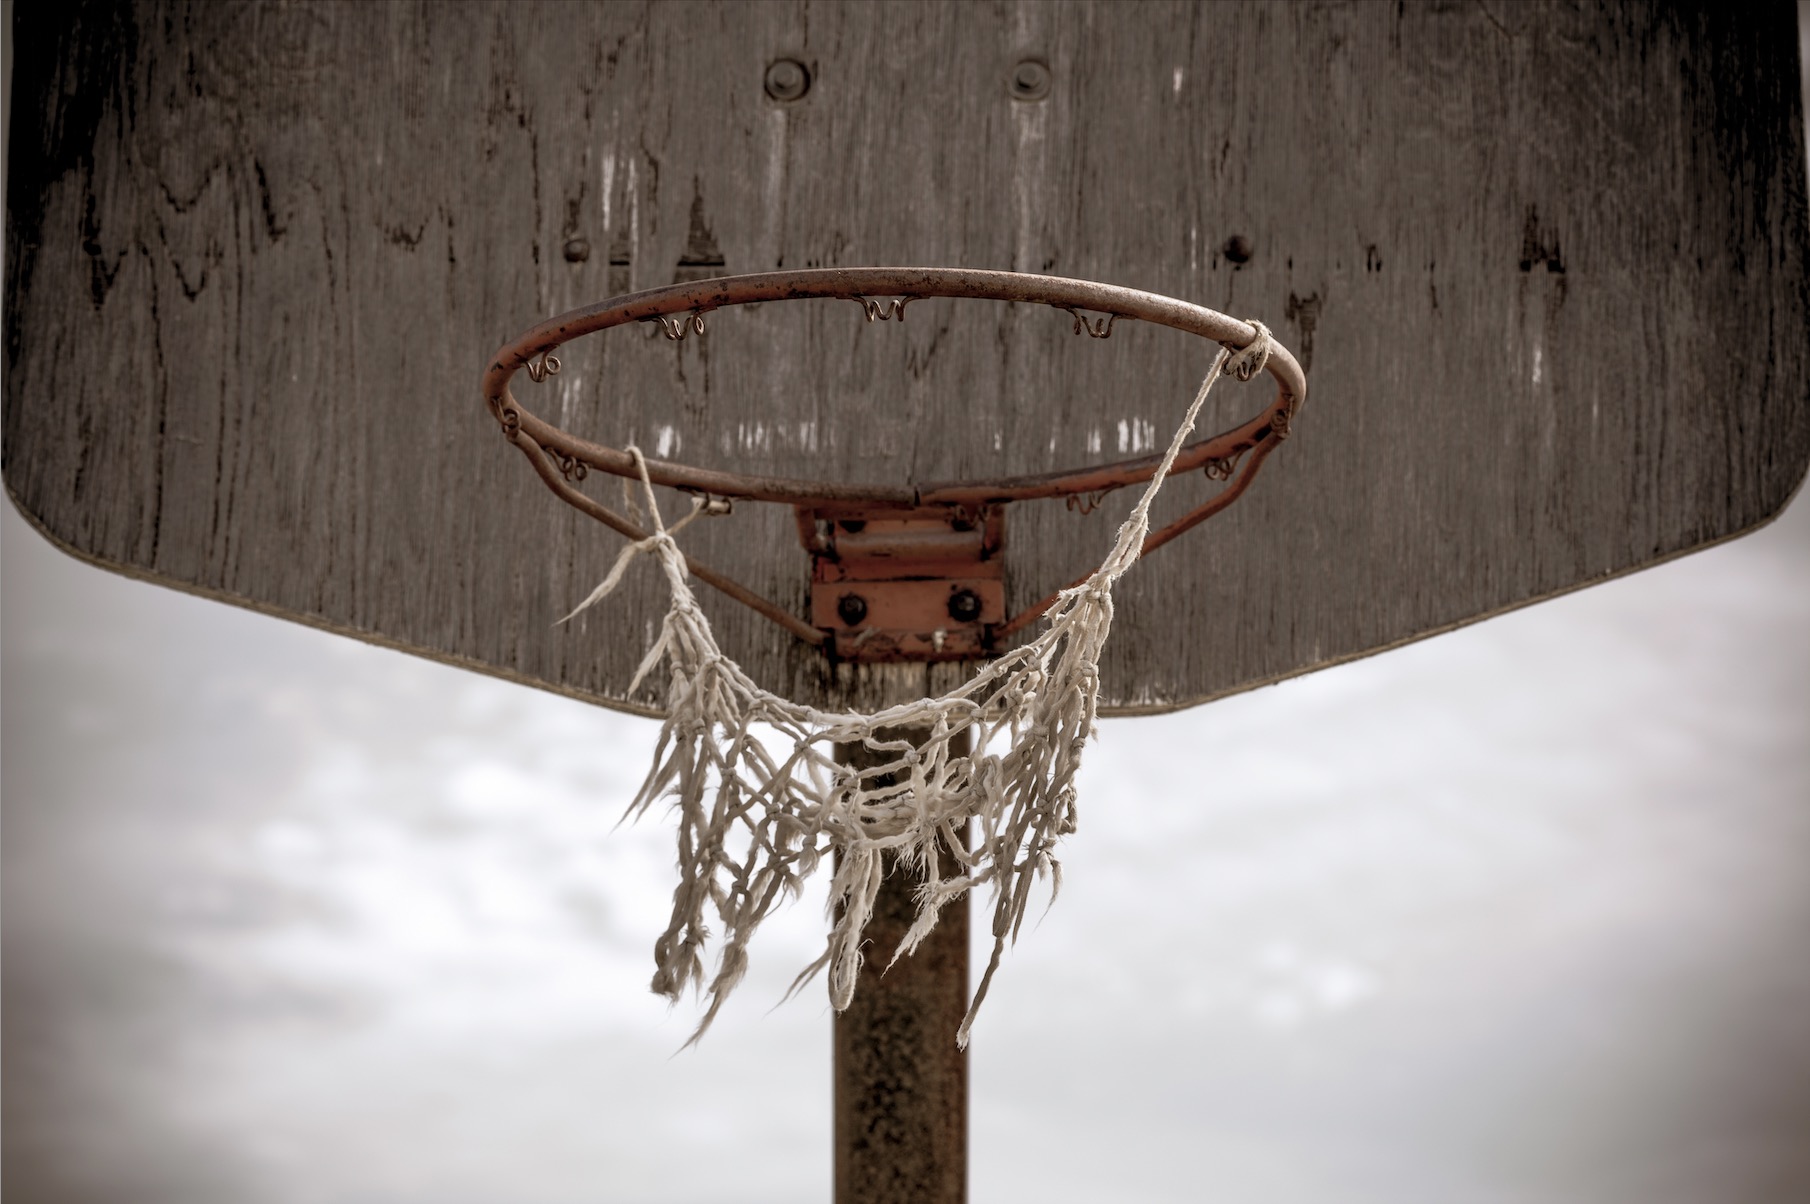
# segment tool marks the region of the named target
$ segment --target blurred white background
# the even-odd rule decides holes
[[[1810,1196],[1810,505],[1803,499],[1757,534],[1629,578],[1378,657],[1176,716],[1107,723],[1088,761],[1063,896],[1010,955],[980,1020],[973,1049],[972,1194],[976,1200],[1218,1199],[1309,1202],[1781,1202]],[[672,884],[670,829],[658,819],[610,831],[646,765],[657,726],[109,575],[57,554],[7,506],[0,522],[3,646],[5,1188],[19,1202],[781,1201],[829,1195],[829,1017],[819,988],[772,1008],[821,941],[821,890],[774,922],[756,947],[754,972],[701,1048],[673,1056],[697,1017],[645,991]]]

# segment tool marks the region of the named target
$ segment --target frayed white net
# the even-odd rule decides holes
[[[790,701],[760,688],[720,650],[687,582],[687,570],[674,535],[700,513],[702,502],[670,530],[663,526],[639,450],[629,449],[642,473],[654,534],[625,548],[604,581],[571,613],[575,615],[614,591],[637,554],[653,554],[665,572],[672,600],[658,637],[640,664],[631,690],[664,662],[668,676],[666,718],[651,771],[628,809],[632,817],[669,795],[679,812],[677,885],[670,924],[656,943],[653,990],[676,1001],[687,987],[708,994],[708,1007],[687,1045],[701,1038],[747,969],[747,944],[760,923],[827,858],[838,852],[827,906],[832,925],[824,955],[798,975],[793,992],[826,967],[831,1005],[841,1011],[852,999],[863,960],[862,938],[891,855],[919,877],[916,918],[893,958],[912,954],[950,900],[984,885],[992,889],[992,954],[957,1036],[963,1046],[1008,942],[1017,939],[1034,879],[1049,874],[1053,899],[1062,879],[1055,846],[1076,827],[1075,777],[1084,747],[1095,730],[1099,657],[1113,618],[1112,586],[1137,559],[1149,526],[1149,509],[1214,384],[1223,373],[1248,381],[1268,362],[1268,328],[1252,321],[1258,335],[1243,351],[1220,350],[1151,480],[1095,573],[1058,597],[1038,638],[999,657],[957,690],[869,714],[826,712]],[[834,745],[857,743],[879,754],[864,768],[836,763]],[[704,985],[710,911],[723,926],[716,968]],[[757,724],[773,729],[790,752],[778,756],[755,734]]]

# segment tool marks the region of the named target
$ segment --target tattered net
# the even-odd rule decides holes
[[[757,686],[718,646],[692,592],[675,534],[699,514],[703,499],[671,530],[663,526],[639,450],[633,448],[656,533],[625,548],[606,578],[572,613],[579,613],[614,591],[635,556],[651,553],[664,569],[671,602],[659,635],[639,666],[632,689],[664,662],[668,676],[665,720],[652,769],[628,809],[633,817],[668,795],[678,810],[678,883],[670,924],[656,943],[653,990],[676,1001],[688,986],[708,994],[708,1008],[687,1044],[701,1037],[747,969],[747,945],[758,925],[828,856],[837,853],[828,906],[832,926],[825,951],[793,984],[794,991],[827,966],[830,1001],[838,1011],[849,1005],[862,966],[862,938],[891,855],[920,877],[916,919],[894,956],[908,956],[932,929],[944,904],[983,885],[992,888],[992,954],[957,1036],[963,1046],[1008,942],[1017,938],[1034,880],[1048,873],[1054,892],[1062,879],[1054,848],[1076,825],[1075,777],[1085,744],[1095,731],[1099,657],[1113,619],[1112,587],[1137,559],[1149,527],[1149,509],[1220,375],[1249,380],[1265,366],[1271,346],[1268,329],[1253,321],[1257,336],[1244,350],[1219,350],[1163,458],[1096,572],[1059,596],[1037,638],[996,658],[967,683],[949,692],[869,714],[823,711],[784,699]],[[859,743],[874,752],[873,765],[838,764],[834,746]],[[710,910],[723,925],[716,968],[705,985]],[[777,755],[755,733],[761,724],[779,734]]]

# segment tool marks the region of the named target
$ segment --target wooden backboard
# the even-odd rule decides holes
[[[636,288],[783,267],[906,264],[1012,269],[1127,284],[1268,322],[1305,364],[1313,391],[1296,433],[1237,507],[1139,566],[1126,580],[1102,678],[1109,713],[1168,710],[1366,654],[1655,563],[1754,528],[1782,509],[1810,461],[1810,337],[1804,154],[1794,17],[1789,4],[1684,12],[1635,6],[1121,5],[158,5],[27,7],[18,12],[7,192],[5,485],[20,510],[71,553],[136,576],[633,711],[658,705],[626,686],[665,601],[654,572],[571,627],[553,626],[616,557],[618,539],[557,504],[502,441],[478,397],[477,376],[501,341],[550,314]],[[901,483],[1068,468],[1164,442],[1205,365],[1198,341],[1131,323],[1106,341],[1072,337],[1066,317],[1035,307],[931,301],[887,328],[829,301],[722,314],[705,338],[669,344],[650,328],[576,346],[535,403],[570,429],[714,468]],[[748,506],[686,531],[688,547],[802,614],[810,570],[784,509]],[[1103,551],[1124,505],[1086,516],[1044,503],[1013,509],[1007,587],[1018,606],[1071,579]],[[861,683],[734,604],[703,597],[722,643],[761,683],[814,703],[859,701]],[[782,59],[808,73],[801,96],[767,86]],[[1170,505],[1201,497],[1206,481],[1177,479]]]

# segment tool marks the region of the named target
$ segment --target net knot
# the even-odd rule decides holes
[[[1232,352],[1223,369],[1224,374],[1242,382],[1248,382],[1266,367],[1273,344],[1269,327],[1254,319],[1245,319],[1255,332],[1252,341],[1241,349],[1227,348]]]

